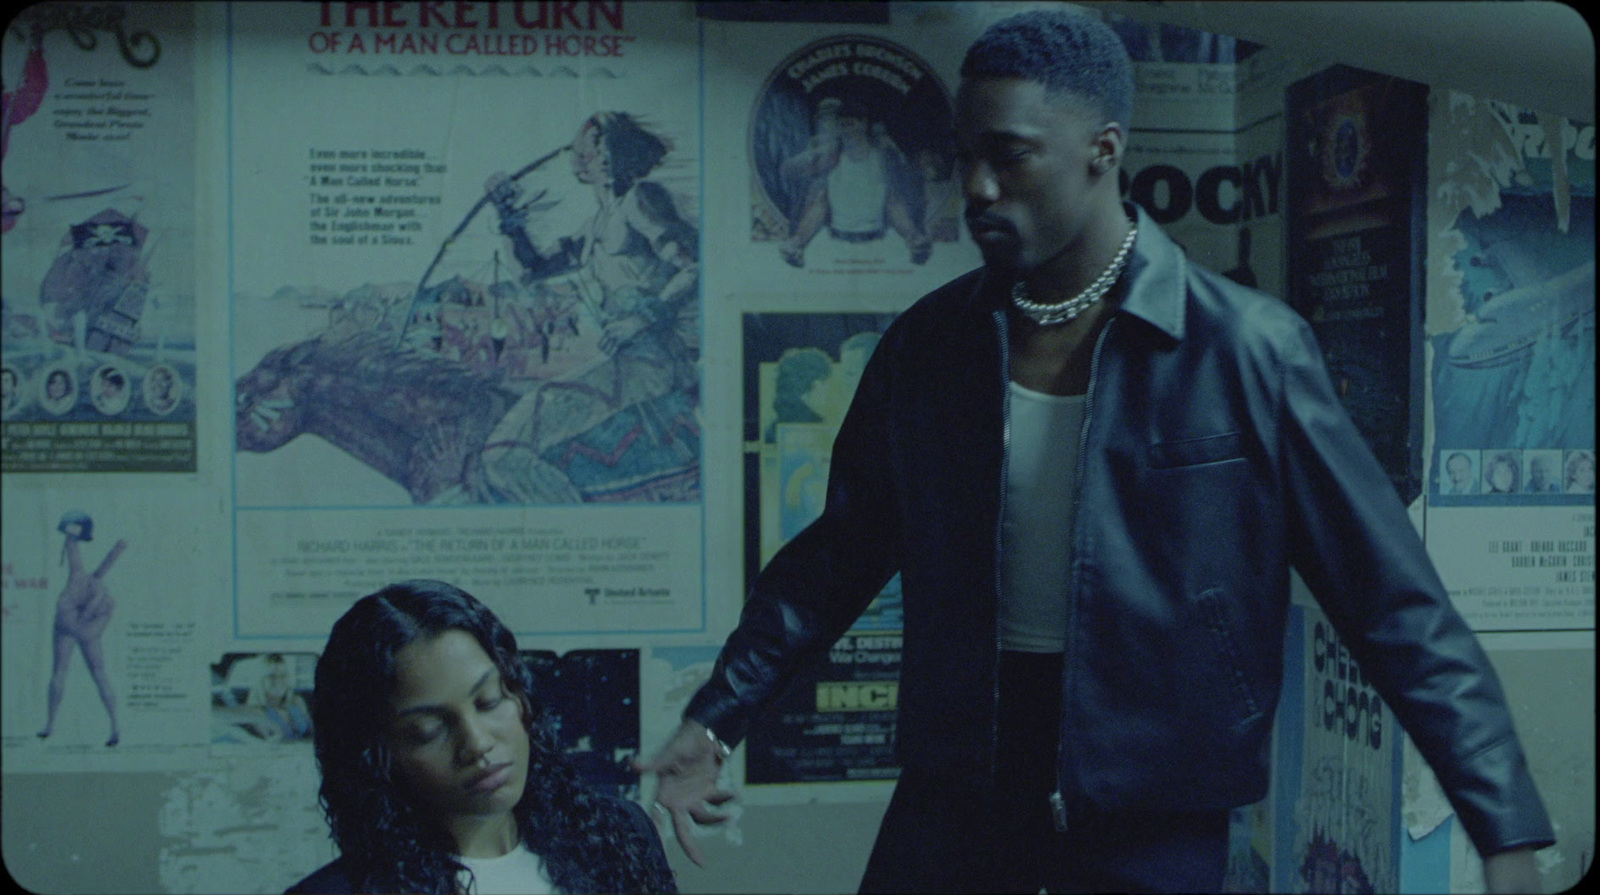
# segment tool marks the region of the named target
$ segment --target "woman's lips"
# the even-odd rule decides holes
[[[505,785],[509,781],[512,774],[512,764],[508,762],[492,766],[470,780],[466,787],[471,791],[477,793],[490,793]]]

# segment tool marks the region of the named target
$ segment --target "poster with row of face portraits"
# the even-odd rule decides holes
[[[5,31],[3,142],[4,313],[0,317],[0,431],[5,473],[195,472],[196,464],[195,146],[194,59],[192,43],[178,36],[193,27],[193,12],[172,6],[129,17],[124,8],[47,5],[10,20]]]
[[[1427,542],[1455,603],[1479,632],[1593,630],[1595,606],[1595,453],[1594,126],[1454,92],[1433,105],[1430,126],[1439,144],[1429,163],[1428,227],[1440,236],[1430,242],[1425,336],[1429,406],[1427,450]],[[1496,166],[1468,166],[1462,160],[1498,157]]]

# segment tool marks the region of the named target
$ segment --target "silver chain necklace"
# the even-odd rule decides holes
[[[1049,326],[1064,323],[1074,319],[1103,297],[1113,286],[1123,271],[1137,232],[1136,226],[1131,226],[1117,253],[1103,272],[1078,294],[1060,302],[1047,304],[1031,301],[1027,296],[1027,287],[1022,279],[1015,280],[1011,288],[1011,301],[1017,309],[1040,325]]]

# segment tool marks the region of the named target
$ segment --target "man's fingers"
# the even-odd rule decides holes
[[[689,818],[688,813],[683,811],[670,811],[676,838],[684,852],[696,866],[704,868],[705,864],[702,854],[694,840],[693,825]]]
[[[689,808],[687,813],[696,822],[702,825],[711,826],[723,823],[729,818],[725,815],[714,813],[704,806],[694,805]]]

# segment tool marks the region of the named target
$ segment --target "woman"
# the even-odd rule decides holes
[[[1515,494],[1520,490],[1518,458],[1511,452],[1503,451],[1494,454],[1485,467],[1485,483],[1489,494]]]
[[[0,368],[0,411],[8,415],[19,402],[19,379],[17,373],[10,367]]]
[[[699,491],[697,414],[699,315],[698,232],[666,187],[646,177],[665,160],[671,145],[626,112],[600,112],[588,117],[569,146],[574,179],[593,190],[597,211],[575,234],[561,237],[547,252],[536,247],[528,229],[528,209],[517,206],[518,188],[504,173],[491,176],[487,187],[527,284],[574,272],[599,330],[598,347],[604,358],[570,375],[543,382],[526,394],[500,420],[483,450],[484,488],[498,503],[572,503],[596,499],[648,501],[697,500]],[[597,453],[615,457],[602,466],[571,459]],[[552,449],[564,459],[551,463]]]
[[[655,827],[636,804],[596,794],[583,783],[561,751],[511,632],[481,603],[457,587],[438,581],[414,580],[391,585],[358,601],[335,625],[316,667],[312,707],[315,754],[323,778],[319,796],[341,856],[291,888],[290,892],[496,893],[676,891]]]
[[[93,521],[85,512],[74,510],[64,514],[57,527],[65,537],[63,555],[69,566],[67,581],[59,595],[53,629],[53,653],[52,672],[47,691],[47,722],[37,735],[42,740],[52,735],[63,696],[68,666],[75,650],[82,653],[110,721],[110,734],[105,746],[116,746],[120,739],[114,693],[101,641],[116,606],[103,579],[128,544],[125,540],[117,540],[92,574],[87,573],[79,543],[92,540]]]
[[[1570,453],[1565,466],[1565,489],[1567,493],[1594,493],[1596,489],[1596,480],[1595,457],[1591,451],[1579,450]]]
[[[263,721],[257,728],[265,740],[298,740],[306,738],[311,731],[311,721],[308,707],[304,699],[294,688],[294,676],[284,655],[272,652],[264,657],[264,669],[261,681],[250,689],[246,701],[247,706],[261,708]]]
[[[63,369],[53,369],[46,377],[45,396],[42,403],[46,410],[54,414],[61,414],[69,410],[75,401],[75,383],[70,373]]]

